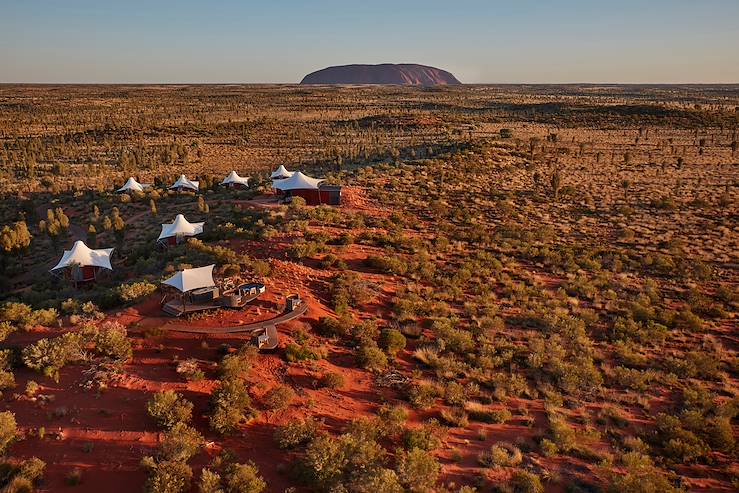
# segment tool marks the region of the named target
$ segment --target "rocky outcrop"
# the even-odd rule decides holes
[[[457,85],[462,83],[456,77],[449,72],[433,67],[415,64],[379,64],[375,65],[356,64],[352,65],[335,66],[316,71],[305,76],[300,84],[375,84],[432,86],[441,85]]]

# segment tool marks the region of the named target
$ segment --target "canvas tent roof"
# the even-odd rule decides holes
[[[285,165],[280,165],[271,175],[271,179],[282,179],[291,177],[294,173],[287,170],[284,166]]]
[[[214,264],[198,268],[186,269],[178,272],[162,283],[173,287],[184,293],[199,288],[211,287],[215,285],[212,275]]]
[[[319,187],[319,183],[325,180],[320,179],[315,179],[307,176],[298,170],[290,177],[283,180],[273,181],[273,188],[284,190],[291,190],[304,189],[317,190]]]
[[[139,192],[143,192],[144,189],[149,187],[150,185],[146,184],[142,184],[136,181],[133,177],[129,177],[129,178],[126,182],[121,188],[117,189],[117,192],[135,191]]]
[[[161,227],[162,228],[158,240],[175,236],[193,236],[202,233],[204,222],[194,223],[190,223],[182,214],[178,214],[175,218],[174,222],[170,224],[162,224]]]
[[[113,248],[105,249],[90,249],[82,240],[77,240],[70,250],[65,250],[61,259],[56,266],[51,269],[52,271],[74,265],[85,266],[94,266],[112,270],[110,258]]]
[[[235,171],[231,171],[227,177],[221,182],[222,185],[231,184],[239,184],[247,186],[249,178],[239,176]]]
[[[199,181],[192,181],[186,178],[186,177],[183,173],[173,185],[169,187],[170,189],[179,188],[189,188],[196,191],[199,190]]]

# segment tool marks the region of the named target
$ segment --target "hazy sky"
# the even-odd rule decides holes
[[[739,0],[443,0],[345,0],[179,1],[101,0],[0,0],[0,82],[297,82],[307,73],[327,66],[350,63],[413,62],[448,69],[465,83],[552,82],[718,82],[739,83]]]

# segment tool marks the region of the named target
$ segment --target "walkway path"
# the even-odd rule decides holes
[[[164,329],[180,332],[210,334],[223,334],[245,332],[250,332],[258,330],[265,329],[269,326],[284,323],[300,317],[307,311],[308,307],[307,303],[303,302],[295,309],[289,312],[286,312],[273,318],[244,325],[229,327],[213,327],[173,324],[168,324],[163,327]]]

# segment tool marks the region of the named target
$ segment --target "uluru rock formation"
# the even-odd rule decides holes
[[[449,72],[433,67],[415,64],[353,64],[330,67],[310,73],[303,78],[300,84],[376,84],[433,86],[438,85],[456,85],[461,83],[456,77]]]

